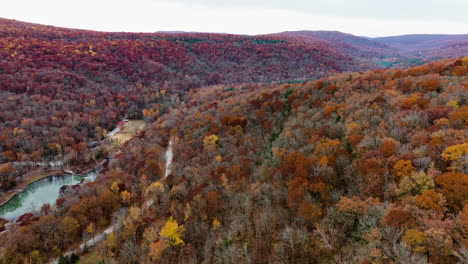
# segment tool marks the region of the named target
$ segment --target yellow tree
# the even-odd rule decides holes
[[[144,193],[146,197],[149,197],[149,195],[154,194],[159,194],[164,192],[164,187],[161,183],[156,181],[157,182],[154,182],[145,189]]]
[[[68,237],[70,241],[72,241],[76,238],[79,233],[79,231],[80,225],[78,221],[72,217],[66,216],[62,221],[62,229],[66,236],[67,237]]]
[[[114,181],[111,186],[111,190],[115,193],[116,193],[118,192],[120,188],[119,187],[119,183],[116,181]]]
[[[91,224],[88,224],[86,228],[86,232],[91,235],[94,234],[95,230],[95,228],[94,223],[89,223]]]
[[[113,233],[112,231],[107,237],[105,241],[105,244],[108,251],[111,255],[116,250],[117,246],[117,242],[114,231]]]
[[[219,138],[216,135],[212,134],[214,135],[205,136],[203,140],[203,143],[206,150],[212,151],[216,149],[216,144]]]
[[[446,148],[441,155],[443,160],[451,163],[451,165],[448,169],[452,171],[462,171],[467,162],[465,157],[468,155],[468,143],[464,143],[464,144],[453,145]]]
[[[424,246],[423,245],[424,241],[424,237],[423,233],[417,230],[413,229],[407,229],[404,234],[402,238],[402,241],[406,243],[414,252],[424,252],[425,250]]]
[[[122,193],[121,191],[121,197],[123,202],[127,204],[130,204],[132,197],[132,193],[126,190],[125,189]]]
[[[182,239],[183,234],[185,230],[184,226],[182,225],[179,226],[175,220],[171,217],[166,221],[166,222],[160,232],[160,236],[163,237],[168,244],[173,246],[184,245],[185,243]]]

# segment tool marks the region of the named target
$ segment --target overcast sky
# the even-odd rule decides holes
[[[422,33],[468,34],[468,0],[127,0],[6,0],[1,4],[0,17],[56,26],[104,31],[152,32],[159,31],[189,31],[246,34],[260,34],[273,33],[290,30],[336,30],[362,36],[383,36]]]

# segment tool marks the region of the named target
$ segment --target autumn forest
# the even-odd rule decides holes
[[[57,173],[96,171],[95,180],[61,187],[58,199],[13,219],[0,219],[0,263],[397,263],[468,263],[468,35],[413,35],[383,38],[365,38],[333,31],[300,31],[256,36],[200,33],[111,33],[60,28],[0,18],[0,202],[4,205],[35,181]],[[137,122],[144,124],[127,137],[121,135]],[[112,140],[118,132],[119,144]]]

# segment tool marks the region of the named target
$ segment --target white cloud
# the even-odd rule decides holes
[[[248,8],[237,5],[230,8],[220,6],[214,7],[211,3],[199,4],[191,4],[186,1],[171,2],[151,0],[129,1],[118,0],[110,1],[85,0],[77,1],[50,0],[38,1],[16,0],[3,3],[0,12],[0,16],[24,21],[58,26],[106,31],[150,32],[169,30],[180,31],[220,32],[240,34],[260,34],[271,33],[289,30],[336,30],[363,36],[382,36],[421,33],[443,33],[448,34],[467,33],[468,21],[450,21],[444,22],[428,20],[411,20],[404,18],[393,20],[368,17],[344,16],[338,16],[339,12],[332,15],[319,14],[320,9],[313,13],[308,10],[299,11],[294,9],[264,8],[258,5]],[[255,0],[258,4],[262,0]]]

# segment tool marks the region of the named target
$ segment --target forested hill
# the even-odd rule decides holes
[[[84,167],[112,154],[109,167],[97,176],[96,181],[64,188],[54,205],[43,205],[40,211],[24,214],[0,236],[0,263],[40,263],[55,259],[106,229],[111,233],[82,255],[107,263],[447,263],[466,262],[468,235],[468,180],[466,160],[468,153],[468,57],[448,59],[406,69],[365,70],[369,68],[414,65],[441,55],[438,43],[426,42],[415,48],[404,49],[394,45],[336,32],[309,33],[305,32],[259,36],[195,33],[110,33],[60,28],[0,19],[0,190],[4,193],[14,188],[21,173],[13,169],[15,161],[39,161],[69,158],[72,165]],[[146,128],[113,153],[104,147],[95,152],[90,148],[105,137],[123,117],[146,120]],[[450,57],[464,51],[465,43],[448,42]],[[166,178],[167,154],[169,147],[174,157]],[[0,232],[4,229],[4,221],[0,218]],[[429,50],[419,53],[419,47]]]
[[[350,34],[334,31],[291,31],[273,34],[279,36],[288,36],[297,38],[301,38],[312,43],[322,43],[350,56],[363,63],[371,64],[383,68],[403,68],[420,65],[429,62],[439,60],[442,58],[456,58],[468,55],[468,34],[460,35],[444,35],[432,34],[408,35],[372,38],[355,36]]]
[[[2,76],[4,90],[16,92],[26,92],[25,78],[32,74],[41,74],[53,79],[55,75],[47,70],[54,69],[65,74],[74,74],[86,79],[85,85],[91,86],[101,84],[121,89],[128,85],[138,84],[176,90],[185,90],[196,87],[221,83],[228,84],[252,82],[261,82],[309,79],[349,70],[361,70],[350,57],[324,45],[313,45],[290,38],[270,36],[246,36],[222,34],[192,33],[175,34],[167,33],[144,34],[132,33],[111,33],[66,29],[1,19],[0,24],[0,35],[2,39],[2,64],[3,74],[12,74],[21,69],[16,75]],[[30,93],[47,83],[38,79],[34,87],[28,87]],[[77,84],[78,80],[72,79],[70,85]]]
[[[115,224],[115,231],[90,252],[106,262],[134,263],[456,263],[466,257],[468,210],[468,177],[466,169],[468,110],[468,57],[442,61],[404,70],[392,69],[340,74],[312,81],[295,84],[216,85],[187,92],[184,102],[162,115],[142,133],[127,143],[106,172],[99,176],[96,183],[88,184],[64,197],[57,206],[33,217],[23,218],[16,232],[0,237],[0,244],[4,246],[1,256],[5,263],[18,263],[31,256],[41,260],[57,256],[94,232]],[[170,175],[165,178],[165,152],[172,137],[174,158]]]
[[[208,85],[249,83],[281,81],[307,80],[339,72],[364,69],[351,58],[325,45],[316,45],[286,37],[262,36],[242,36],[222,34],[203,34],[199,33],[171,34],[109,33],[59,28],[4,19],[0,19],[0,126],[0,163],[25,160],[39,161],[57,158],[63,153],[80,152],[86,148],[86,143],[102,139],[122,117],[151,119],[164,111],[167,105],[176,103],[173,95],[192,89]]]
[[[289,31],[277,34],[280,35],[303,38],[313,42],[322,41],[340,51],[355,57],[365,59],[389,57],[396,54],[398,51],[388,46],[383,42],[377,42],[369,38],[361,37],[336,31]]]

